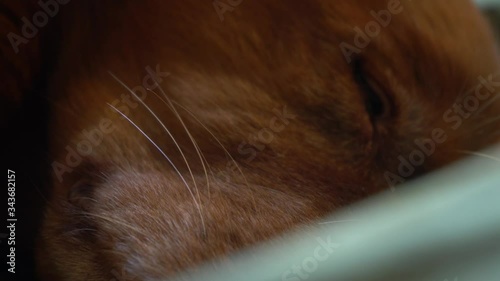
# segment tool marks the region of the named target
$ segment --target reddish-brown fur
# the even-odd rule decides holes
[[[51,154],[55,163],[65,164],[66,146],[74,147],[84,139],[84,130],[93,130],[104,120],[111,120],[113,127],[80,163],[62,175],[62,182],[53,171],[51,193],[44,221],[39,248],[39,268],[44,280],[105,281],[125,272],[131,280],[157,280],[278,235],[389,187],[383,173],[397,171],[399,154],[407,157],[415,148],[414,139],[430,137],[434,128],[445,128],[448,138],[413,176],[435,169],[461,157],[459,150],[478,150],[493,142],[493,137],[477,130],[489,118],[497,116],[498,104],[468,120],[455,131],[441,117],[465,91],[476,86],[479,76],[498,72],[498,59],[488,26],[468,0],[426,0],[402,1],[403,10],[349,65],[338,44],[353,42],[355,26],[364,27],[372,18],[369,11],[386,9],[388,0],[312,1],[287,0],[244,1],[220,20],[210,1],[74,1],[62,8],[60,16],[60,51],[54,73],[50,77],[51,122]],[[129,93],[112,75],[116,76],[131,88],[142,85],[146,66],[169,72],[154,91],[167,103],[161,88],[171,100],[207,162],[208,184],[200,157],[180,120],[161,99],[149,91],[144,101],[165,124],[182,148],[193,172],[196,188],[185,163],[173,141],[149,111],[130,95],[137,106],[124,111],[168,156],[186,179],[201,207],[201,212],[181,179],[165,158],[140,131],[107,105]],[[366,106],[364,90],[355,79],[355,66],[363,67],[363,75],[379,81],[385,114],[372,117]],[[271,126],[282,128],[268,144],[257,143],[257,154],[250,153],[249,137]],[[275,118],[277,111],[290,113],[288,123]],[[228,150],[241,169],[231,168],[233,163],[220,144]],[[489,124],[484,127],[488,133],[499,126]],[[193,113],[202,125],[182,107]]]

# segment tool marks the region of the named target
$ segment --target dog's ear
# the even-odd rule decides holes
[[[44,12],[43,8],[38,5],[37,1],[30,0],[24,1],[20,1],[0,0],[0,36],[2,43],[0,47],[0,126],[1,129],[7,128],[9,123],[16,121],[12,119],[18,118],[17,113],[21,107],[26,94],[34,91],[34,85],[41,69],[42,55],[41,45],[42,37],[48,28],[48,24],[51,19],[45,12],[42,16],[40,11]]]

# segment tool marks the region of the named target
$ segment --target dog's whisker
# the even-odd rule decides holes
[[[203,160],[204,157],[202,157],[202,152],[198,145],[196,141],[187,127],[185,123],[173,104],[170,99],[166,94],[160,87],[160,89],[166,99],[166,101],[161,97],[154,91],[150,89],[147,90],[152,93],[166,105],[169,107],[176,116],[180,122],[186,132],[192,143],[197,153],[203,168],[206,177],[207,191],[210,201],[210,184],[207,169]]]
[[[182,109],[184,110],[196,121],[212,136],[231,160],[234,164],[243,178],[247,187],[250,188],[250,186],[246,177],[241,168],[237,162],[222,143],[209,128],[198,119],[195,114],[188,109],[177,102],[175,101],[171,101],[174,103]],[[252,194],[252,198],[255,209],[257,206],[254,198]]]
[[[161,126],[172,140],[180,153],[187,167],[189,173],[191,177],[194,184],[196,193],[201,206],[201,198],[200,196],[198,187],[191,168],[187,159],[183,151],[178,143],[175,138],[170,131],[161,120],[146,103],[133,92],[126,84],[113,74],[114,73],[109,72],[110,75],[118,82],[138,101],[145,107]]]
[[[174,169],[181,179],[188,190],[199,212],[203,228],[205,231],[205,224],[200,203],[197,202],[195,197],[192,191],[184,177],[180,172],[173,162],[171,160],[165,153],[147,134],[128,117],[123,113],[117,109],[112,105],[108,103],[108,107],[109,106],[118,113],[122,116],[140,132],[143,136],[147,138],[149,142],[153,144],[155,147],[164,157],[170,164]]]
[[[118,82],[138,101],[145,107],[161,126],[172,140],[174,144],[180,153],[185,163],[190,174],[196,189],[197,190],[196,182],[190,166],[187,160],[183,151],[178,143],[175,138],[170,131],[161,120],[145,102],[141,99],[122,81],[113,74],[114,73],[109,72],[110,75]]]
[[[356,222],[360,222],[357,220],[339,220],[337,221],[331,221],[319,222],[318,224],[322,225],[327,224],[334,224],[341,223]]]
[[[475,156],[490,159],[495,161],[500,162],[500,158],[496,157],[486,154],[478,152],[463,150],[457,150],[457,152],[468,155],[473,156]]]

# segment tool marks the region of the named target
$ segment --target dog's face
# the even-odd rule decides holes
[[[493,121],[499,106],[495,99],[498,83],[498,59],[488,27],[469,1],[422,0],[292,1],[241,1],[237,6],[214,6],[193,1],[150,1],[123,4],[117,13],[109,4],[76,4],[63,33],[67,35],[54,85],[53,152],[54,188],[43,229],[41,269],[50,280],[108,280],[119,277],[125,280],[155,280],[277,235],[298,225],[309,222],[338,208],[439,167],[493,143],[498,125]],[[93,24],[83,25],[79,19],[94,10],[103,11]],[[77,35],[71,30],[78,24],[82,25]]]

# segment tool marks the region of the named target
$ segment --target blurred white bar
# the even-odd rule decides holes
[[[175,280],[232,281],[310,280],[317,281],[392,281],[396,280],[415,281],[500,281],[500,147],[483,153],[489,157],[478,157],[456,164],[395,191],[386,193],[356,205],[353,211],[340,213],[327,219],[323,223],[279,241],[273,241],[230,257],[230,262],[221,263],[215,268],[213,263],[180,275]]]

